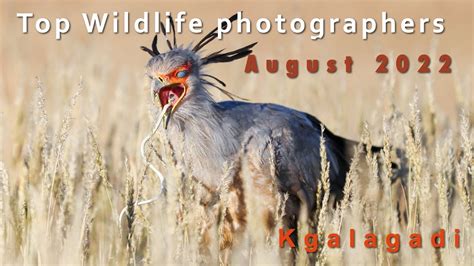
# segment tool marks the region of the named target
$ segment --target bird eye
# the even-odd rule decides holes
[[[183,78],[189,73],[185,70],[183,70],[178,72],[177,71],[176,77],[179,78]]]

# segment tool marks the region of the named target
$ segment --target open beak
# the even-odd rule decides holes
[[[170,105],[164,117],[164,126],[166,129],[171,115],[175,110],[185,96],[188,89],[186,83],[171,83],[173,84],[168,84],[164,86],[158,87],[153,87],[153,95],[155,100],[159,100],[160,104],[162,108],[166,105]]]

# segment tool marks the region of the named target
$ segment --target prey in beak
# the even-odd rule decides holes
[[[163,117],[164,120],[163,123],[166,130],[170,118],[173,113],[180,104],[186,95],[188,91],[187,81],[189,74],[190,65],[186,64],[177,68],[169,73],[165,74],[156,73],[156,78],[152,77],[153,80],[152,87],[153,98],[155,102],[159,101],[162,109],[169,104],[169,106]]]
[[[159,95],[155,95],[155,97],[158,96],[162,108],[164,106],[167,104],[170,104],[173,110],[178,104],[186,94],[186,85],[184,84],[179,83],[175,84],[172,84],[161,87],[157,93]]]
[[[157,97],[163,109],[166,105],[170,105],[163,117],[164,121],[163,122],[164,128],[166,129],[169,122],[170,117],[186,94],[187,88],[185,84],[178,83],[176,84],[172,84],[161,87],[155,94],[155,100]]]

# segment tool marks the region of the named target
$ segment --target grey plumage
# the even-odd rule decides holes
[[[275,104],[264,104],[235,101],[216,102],[208,91],[214,87],[226,86],[223,82],[215,77],[204,73],[204,66],[213,63],[227,62],[241,58],[251,53],[252,44],[228,53],[221,50],[206,57],[198,53],[200,49],[215,38],[212,31],[194,48],[174,47],[166,53],[160,53],[156,48],[156,40],[153,41],[152,49],[142,48],[153,56],[147,64],[147,74],[152,79],[151,86],[152,94],[162,107],[166,104],[172,104],[168,126],[164,131],[170,143],[177,152],[181,164],[190,171],[191,175],[200,181],[211,190],[216,190],[224,174],[224,165],[239,159],[241,148],[245,147],[247,154],[253,154],[251,163],[258,174],[254,176],[237,178],[254,178],[253,182],[264,184],[273,183],[277,185],[278,193],[288,193],[290,197],[286,210],[286,227],[294,227],[301,206],[307,206],[310,212],[315,212],[315,196],[321,172],[320,140],[321,132],[321,122],[309,114]],[[337,195],[341,195],[346,175],[356,142],[344,139],[327,130],[324,134],[327,154],[330,165],[331,190]],[[271,169],[276,169],[276,180],[267,180],[272,178]]]

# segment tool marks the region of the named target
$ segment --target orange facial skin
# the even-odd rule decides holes
[[[180,66],[166,74],[158,73],[156,74],[160,80],[164,81],[164,83],[169,84],[173,84],[180,83],[185,84],[189,76],[190,68],[191,70],[191,66],[189,63],[184,65]],[[181,71],[187,71],[188,74],[181,78],[177,77],[177,74]]]
[[[180,66],[166,74],[156,73],[156,74],[161,82],[166,85],[161,88],[159,92],[160,100],[162,107],[166,104],[168,104],[170,95],[176,96],[178,100],[174,100],[171,104],[172,105],[171,112],[173,112],[187,93],[188,89],[187,80],[189,77],[191,66],[189,63],[184,65]],[[176,89],[181,87],[183,89]]]

